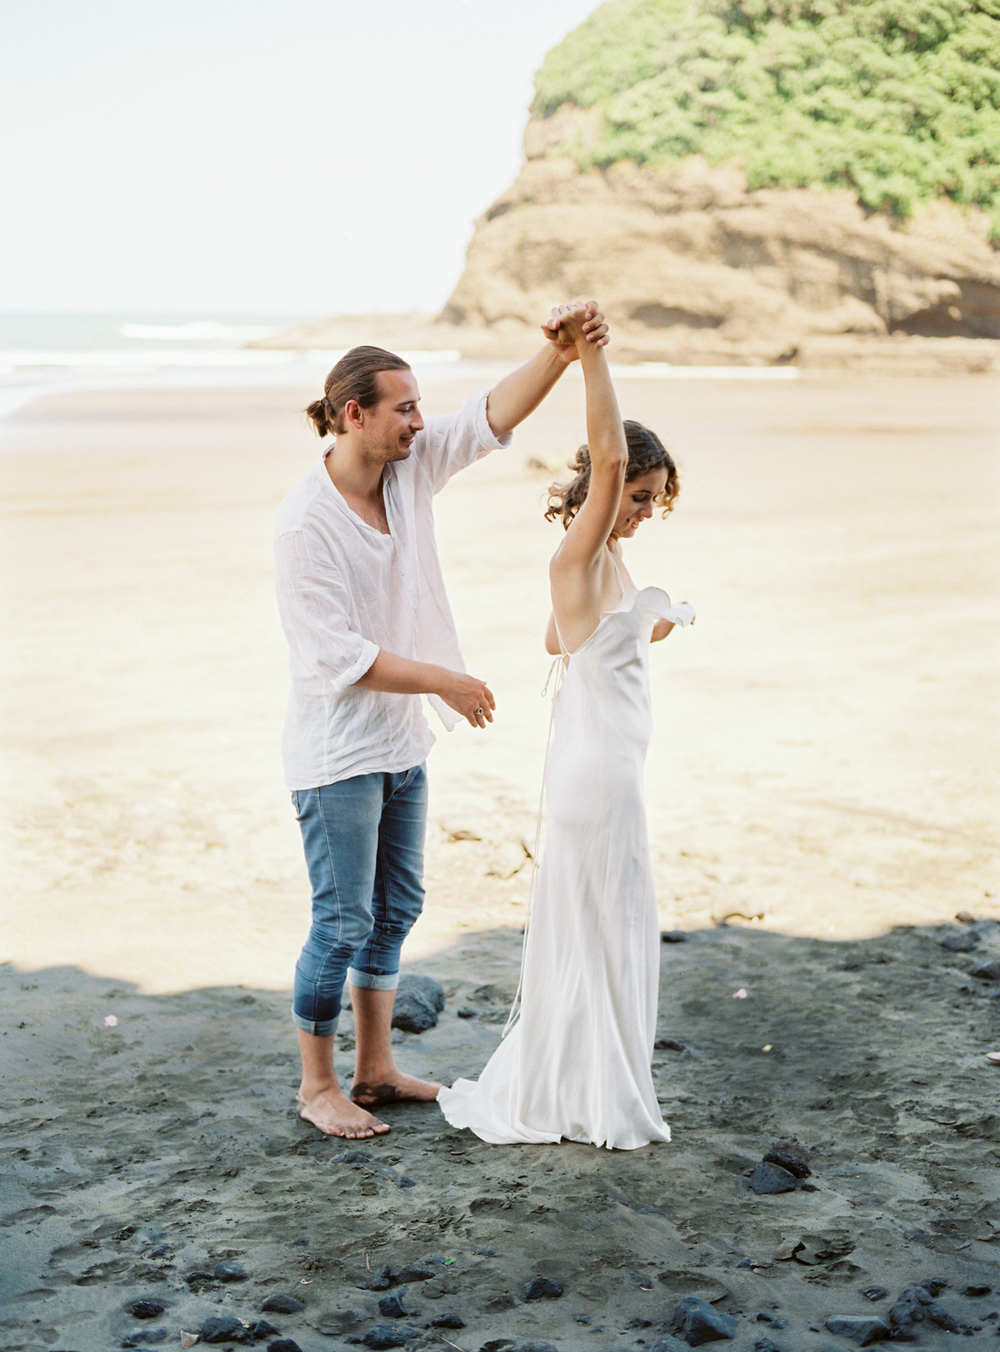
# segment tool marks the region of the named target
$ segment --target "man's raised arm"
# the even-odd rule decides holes
[[[565,369],[578,355],[575,344],[561,342],[558,320],[554,317],[541,326],[548,341],[546,348],[499,382],[491,391],[487,399],[486,414],[491,429],[498,438],[508,434],[536,408],[551,390]],[[608,329],[596,302],[589,302],[584,328],[588,342],[603,346],[607,344]]]

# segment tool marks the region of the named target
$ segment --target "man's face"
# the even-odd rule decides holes
[[[364,446],[366,453],[386,463],[404,459],[409,456],[414,436],[425,426],[418,407],[420,396],[415,376],[411,370],[390,370],[377,373],[376,377],[381,394],[378,404],[364,411]]]

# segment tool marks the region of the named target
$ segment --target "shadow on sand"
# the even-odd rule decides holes
[[[408,1335],[407,1347],[501,1348],[541,1338],[563,1349],[656,1346],[679,1296],[698,1295],[737,1319],[734,1347],[821,1348],[847,1345],[824,1328],[829,1316],[884,1316],[899,1290],[923,1279],[946,1283],[939,1300],[977,1339],[995,1336],[1000,1297],[972,1296],[1000,1278],[999,1081],[983,1054],[999,1041],[997,983],[969,975],[976,961],[1000,954],[1000,923],[895,930],[874,940],[829,942],[733,927],[692,932],[683,943],[663,944],[659,1036],[653,1071],[674,1142],[624,1154],[585,1147],[492,1147],[447,1126],[434,1104],[389,1107],[392,1135],[357,1146],[320,1137],[294,1114],[296,1068],[287,994],[228,987],[157,996],[67,967],[31,972],[0,968],[4,1065],[3,1345],[8,1348],[97,1352],[133,1336],[171,1346],[211,1315],[256,1320],[267,1297],[292,1294],[304,1308],[266,1317],[306,1352],[339,1347],[381,1323]],[[398,1043],[403,1068],[443,1080],[477,1073],[501,1034],[520,936],[500,930],[417,965],[444,982],[449,1001],[436,1029]],[[813,1175],[792,1193],[758,1196],[749,1187],[753,1166],[777,1140],[793,1140],[808,1151]],[[379,1293],[358,1286],[387,1264],[393,1271],[437,1255],[423,1277],[408,1279],[401,1319],[379,1314]],[[560,1298],[525,1302],[523,1285],[539,1275],[563,1284]],[[125,1308],[141,1296],[165,1307],[159,1317],[139,1322]],[[339,1033],[341,1068],[350,1073],[351,1025],[346,1014]],[[248,1275],[222,1281],[215,1265],[229,1261]],[[493,969],[474,960],[488,937]],[[465,1326],[434,1327],[447,1314]]]

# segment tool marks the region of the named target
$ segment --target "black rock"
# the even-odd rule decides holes
[[[396,1186],[401,1189],[407,1189],[416,1186],[415,1181],[407,1177],[403,1176],[396,1179]]]
[[[229,1261],[219,1261],[214,1270],[214,1277],[221,1282],[228,1283],[245,1281],[249,1279],[249,1274],[240,1264]]]
[[[817,1185],[809,1183],[802,1183],[800,1186],[800,1191],[812,1193],[817,1192],[820,1190]]]
[[[670,1332],[679,1335],[690,1347],[697,1347],[709,1342],[733,1339],[738,1321],[734,1318],[715,1310],[710,1303],[696,1296],[686,1296],[677,1302],[672,1312],[669,1323]]]
[[[301,1236],[291,1241],[291,1246],[308,1246],[310,1242],[309,1236]]]
[[[437,1014],[445,1010],[445,995],[443,987],[440,982],[429,976],[425,975],[408,973],[400,976],[398,989],[409,990],[417,990],[432,1006]]]
[[[417,1264],[400,1270],[393,1279],[395,1283],[400,1284],[429,1280],[441,1275],[440,1268],[430,1260],[423,1260]]]
[[[794,1175],[784,1168],[768,1162],[760,1162],[755,1167],[751,1180],[751,1186],[754,1192],[762,1195],[782,1193],[796,1190],[796,1180]]]
[[[306,1308],[304,1302],[289,1294],[276,1294],[265,1299],[260,1307],[263,1312],[273,1312],[283,1314],[292,1314],[300,1312]]]
[[[991,1294],[992,1288],[990,1285],[977,1283],[966,1286],[963,1294],[967,1297],[972,1298],[982,1297]]]
[[[373,1327],[364,1334],[360,1341],[369,1348],[378,1350],[387,1349],[403,1346],[407,1341],[420,1336],[421,1330],[409,1325],[398,1324],[394,1325],[383,1324]]]
[[[899,1333],[908,1333],[917,1325],[928,1322],[953,1333],[961,1332],[963,1326],[948,1313],[936,1300],[926,1285],[917,1285],[905,1289],[897,1298],[888,1311],[888,1320],[893,1329]]]
[[[781,1349],[769,1338],[766,1337],[757,1341],[754,1345],[754,1352],[781,1352]]]
[[[476,1018],[479,1011],[467,1006],[463,1006],[456,1011],[457,1017],[466,1020]]]
[[[302,1352],[300,1346],[293,1339],[279,1339],[267,1345],[267,1352]]]
[[[862,1347],[887,1339],[891,1336],[892,1331],[887,1323],[877,1316],[834,1316],[824,1321],[828,1331],[851,1341]]]
[[[356,1284],[358,1289],[375,1291],[386,1290],[392,1285],[393,1279],[390,1266],[386,1265],[379,1269],[368,1281],[363,1281]]]
[[[481,1346],[478,1352],[501,1352],[501,1349],[513,1347],[513,1340],[509,1339],[496,1339],[488,1341]]]
[[[862,1294],[866,1299],[874,1303],[885,1299],[889,1294],[887,1290],[879,1286],[874,1286],[864,1290]]]
[[[939,941],[941,947],[947,951],[965,953],[974,951],[978,948],[979,942],[978,936],[974,931],[966,930],[948,934]]]
[[[185,1283],[196,1293],[201,1289],[207,1287],[213,1287],[216,1281],[214,1274],[206,1271],[196,1270],[186,1274],[184,1278]]]
[[[164,1312],[163,1304],[155,1300],[147,1298],[140,1298],[126,1306],[127,1311],[136,1319],[150,1319],[155,1318]]]
[[[403,1303],[407,1288],[401,1288],[397,1293],[381,1298],[378,1302],[379,1313],[384,1317],[397,1319],[411,1316],[411,1312],[406,1310]]]
[[[458,1315],[454,1313],[447,1313],[437,1316],[429,1321],[431,1327],[451,1329],[459,1329],[465,1327],[465,1321]]]
[[[761,1311],[756,1317],[758,1322],[764,1322],[769,1324],[773,1329],[780,1330],[787,1326],[788,1321],[767,1311]]]
[[[259,1341],[269,1337],[280,1336],[280,1330],[271,1324],[269,1321],[261,1319],[249,1325],[249,1331],[253,1336],[255,1340]]]
[[[808,1163],[808,1156],[802,1148],[791,1142],[782,1141],[774,1144],[765,1154],[763,1158],[765,1162],[776,1164],[797,1178],[802,1179],[810,1177],[811,1173]]]
[[[559,1352],[554,1345],[545,1341],[531,1340],[518,1345],[512,1352]]]
[[[926,1289],[932,1297],[936,1297],[948,1288],[949,1284],[946,1280],[940,1279],[925,1279],[916,1284]]]
[[[522,1287],[524,1301],[534,1301],[542,1299],[555,1299],[561,1297],[564,1293],[563,1285],[557,1281],[543,1277],[537,1277]]]
[[[393,1012],[392,1026],[411,1033],[420,1033],[437,1025],[438,1012],[444,1009],[445,1000],[442,986],[430,977],[407,974],[401,977],[397,988]]]
[[[687,933],[682,931],[674,930],[661,933],[661,943],[674,944],[686,942],[688,938]]]
[[[200,1340],[205,1343],[240,1342],[247,1342],[252,1341],[252,1336],[240,1320],[228,1315],[208,1317],[203,1323],[199,1331]]]
[[[683,1040],[675,1038],[662,1038],[655,1041],[654,1045],[655,1049],[681,1052],[687,1050],[688,1046]]]
[[[989,981],[1000,981],[1000,960],[983,960],[973,965],[969,972],[969,976]]]
[[[371,1164],[371,1156],[359,1151],[345,1151],[331,1157],[330,1162],[338,1164]]]

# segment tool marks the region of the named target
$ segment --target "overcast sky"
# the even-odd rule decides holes
[[[155,310],[324,314],[439,309],[459,276],[473,221],[517,173],[533,74],[545,53],[596,6],[596,0],[3,0],[0,4],[0,257],[0,310]]]

